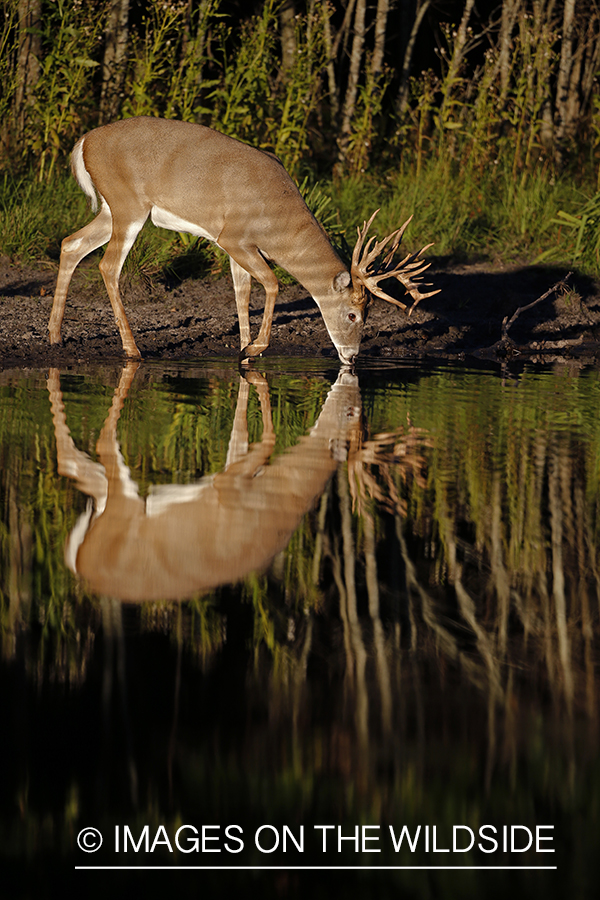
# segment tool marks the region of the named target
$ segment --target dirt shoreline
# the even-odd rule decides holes
[[[557,292],[519,315],[510,329],[507,341],[502,341],[502,321],[538,298],[567,274],[564,269],[526,265],[498,266],[487,264],[445,265],[439,259],[432,264],[430,279],[442,292],[422,302],[410,318],[397,308],[377,299],[371,307],[361,347],[361,360],[417,360],[478,358],[498,360],[516,356],[537,361],[578,360],[588,365],[600,362],[600,283],[575,275],[569,281],[569,292]],[[105,290],[98,275],[97,262],[77,270],[70,289],[63,328],[63,345],[50,347],[47,330],[57,267],[16,266],[0,259],[0,368],[66,366],[122,359],[121,343]],[[145,360],[196,360],[205,357],[236,357],[239,351],[239,336],[231,277],[192,279],[171,283],[158,276],[151,281],[140,278],[122,280],[123,299],[136,340]],[[282,286],[275,313],[270,347],[264,356],[321,357],[336,362],[337,356],[315,303],[303,287]],[[252,285],[251,326],[256,335],[262,311],[263,293],[259,285]]]

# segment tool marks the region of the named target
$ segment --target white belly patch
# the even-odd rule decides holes
[[[194,223],[186,220],[156,206],[152,206],[150,215],[153,225],[177,232],[182,232],[207,239],[212,242],[217,243],[215,236],[208,233],[205,229]]]

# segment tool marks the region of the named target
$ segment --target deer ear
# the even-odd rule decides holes
[[[342,270],[334,277],[333,282],[333,286],[335,291],[341,292],[347,288],[348,288],[351,282],[351,277],[349,272],[345,270]]]

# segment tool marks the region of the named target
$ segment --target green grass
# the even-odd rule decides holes
[[[17,262],[29,262],[59,257],[61,239],[83,225],[89,215],[85,198],[73,179],[63,174],[55,175],[41,182],[32,173],[16,177],[6,173],[0,181],[0,253]]]
[[[575,216],[582,203],[582,191],[570,177],[556,178],[541,166],[514,179],[510,171],[500,163],[492,169],[475,174],[444,161],[435,159],[421,167],[419,175],[408,164],[381,177],[344,179],[332,187],[334,203],[346,228],[349,242],[356,233],[352,225],[360,223],[377,208],[381,209],[373,226],[379,235],[387,234],[414,215],[404,240],[409,250],[433,241],[435,245],[430,252],[438,256],[471,261],[477,259],[536,262],[543,254],[557,262],[572,264],[574,249],[574,237],[555,220],[560,210],[565,209]]]
[[[301,187],[310,205],[337,243],[343,235],[350,249],[356,240],[356,229],[376,208],[381,208],[371,232],[381,236],[392,231],[413,214],[413,219],[404,240],[409,251],[434,241],[433,255],[466,261],[478,259],[527,262],[551,260],[598,275],[598,253],[585,250],[598,242],[596,218],[587,218],[584,244],[579,224],[589,207],[595,186],[578,183],[568,175],[559,178],[541,164],[513,178],[509,165],[498,164],[482,171],[462,170],[456,163],[437,157],[421,165],[418,176],[409,160],[396,169],[369,175],[364,174],[315,185],[305,178]],[[68,172],[58,171],[42,183],[32,173],[16,177],[5,174],[0,184],[0,254],[18,263],[57,261],[62,238],[86,224],[92,216],[84,196]],[[126,272],[153,277],[163,272],[179,277],[224,271],[224,262],[207,243],[146,224],[128,258]]]
[[[278,154],[292,175],[301,179],[311,207],[338,243],[343,235],[351,248],[357,228],[378,207],[382,208],[374,227],[380,235],[391,232],[410,215],[415,215],[405,240],[409,250],[434,241],[434,255],[464,260],[551,261],[600,275],[600,201],[598,173],[600,102],[596,92],[581,119],[569,157],[570,171],[555,150],[545,111],[554,109],[558,66],[558,21],[553,8],[540,9],[540,16],[521,16],[511,35],[511,63],[502,80],[499,31],[486,31],[484,57],[460,46],[454,28],[442,26],[439,66],[412,74],[404,103],[393,98],[393,69],[373,77],[367,55],[363,61],[358,100],[340,158],[340,126],[322,73],[329,58],[326,4],[296,18],[296,53],[292,67],[283,74],[277,28],[279,6],[276,0],[265,0],[260,13],[237,23],[216,0],[209,0],[190,19],[188,4],[156,4],[131,28],[128,57],[123,63],[120,99],[110,118],[144,114],[199,122]],[[25,108],[15,115],[18,47],[15,21],[18,3],[11,0],[0,40],[6,52],[0,60],[0,108],[5,112],[5,145],[0,151],[0,253],[19,263],[58,258],[61,239],[90,220],[85,199],[68,174],[66,158],[76,139],[102,120],[100,32],[105,28],[110,3],[100,10],[66,0],[49,5],[43,28],[40,77]],[[151,277],[163,270],[178,275],[225,270],[226,259],[200,242],[146,226],[135,245],[126,269]]]

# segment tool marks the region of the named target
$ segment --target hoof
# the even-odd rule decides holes
[[[253,359],[257,357],[262,356],[263,352],[267,349],[268,345],[256,345],[256,343],[250,343],[240,351],[238,359],[240,363],[246,360]]]

